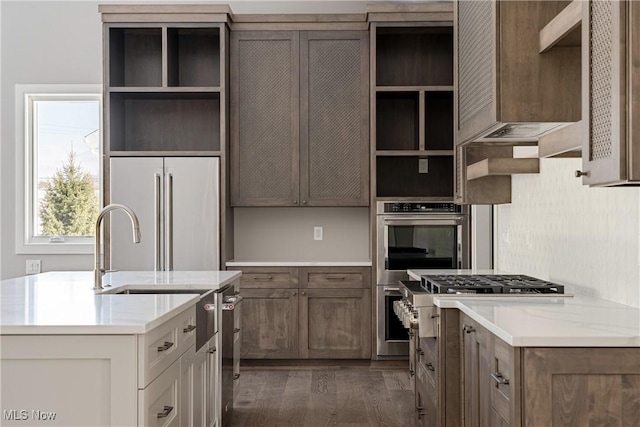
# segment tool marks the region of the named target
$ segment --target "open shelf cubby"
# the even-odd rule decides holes
[[[114,87],[162,87],[162,28],[109,28],[109,86]]]
[[[428,173],[419,173],[419,165],[420,157],[413,157],[376,156],[376,197],[430,197],[448,199],[453,199],[453,172],[454,165],[453,156],[432,156],[427,159],[428,167]]]
[[[220,28],[168,28],[167,32],[168,70],[168,85],[183,87],[215,87],[220,86]]]
[[[110,94],[110,150],[116,151],[220,151],[220,93],[146,93],[122,92]]]
[[[444,86],[453,85],[453,32],[452,27],[378,27],[376,34],[376,85],[381,86]]]
[[[419,94],[416,92],[378,92],[376,95],[376,150],[419,150]]]
[[[454,144],[454,137],[453,133],[454,129],[453,114],[453,92],[444,91],[440,92],[425,92],[425,150],[453,150]]]

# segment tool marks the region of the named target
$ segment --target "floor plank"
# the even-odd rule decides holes
[[[315,427],[328,426],[351,427],[415,427],[414,397],[406,369],[401,367],[387,367],[377,368],[373,366],[341,366],[299,367],[253,367],[243,370],[238,399],[235,405],[231,427],[277,426],[282,427]]]

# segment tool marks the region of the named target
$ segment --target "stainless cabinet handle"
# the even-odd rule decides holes
[[[433,319],[436,318],[440,317],[440,315],[438,314],[433,314],[429,317]]]
[[[430,371],[435,371],[435,368],[433,364],[432,363],[429,363],[425,364],[426,369]]]
[[[160,352],[166,351],[174,345],[174,343],[166,341],[163,346],[161,346],[157,347],[157,351]]]
[[[203,308],[205,309],[203,310],[210,312],[215,311],[215,304],[205,304]]]
[[[292,296],[296,296],[297,294],[298,293],[294,292],[293,291]]]
[[[254,276],[253,279],[254,281],[259,280],[271,280],[274,278],[270,275],[266,275],[268,276]]]
[[[293,204],[296,205],[298,204],[298,201],[297,200],[293,200]]]
[[[170,172],[165,175],[167,179],[166,184],[166,208],[165,217],[166,225],[165,266],[165,270],[169,271],[173,270],[173,176]]]
[[[576,170],[575,173],[575,177],[578,178],[584,176],[589,176],[589,171],[582,171]]]
[[[196,326],[194,325],[189,325],[185,328],[183,328],[183,333],[188,333],[196,329]]]
[[[347,278],[344,276],[326,276],[326,280],[344,280]]]
[[[212,354],[216,352],[217,350],[217,348],[215,347],[213,347],[209,349],[208,348],[207,353]]]
[[[509,380],[506,378],[504,378],[500,372],[495,372],[497,373],[491,373],[490,375],[493,380],[497,383],[503,385],[507,385],[509,384]]]
[[[475,330],[473,326],[469,325],[465,325],[463,326],[463,330],[466,334],[467,333],[475,332]]]
[[[161,259],[161,197],[160,193],[161,189],[161,176],[159,173],[155,173],[154,176],[155,193],[154,197],[155,213],[155,263],[154,267],[156,272],[162,270]]]
[[[305,296],[306,294],[306,292],[301,292],[301,295]]]
[[[241,374],[234,374],[233,379],[234,380],[236,380],[240,378]]]
[[[304,205],[306,205],[307,201],[305,200],[303,200],[302,203]]]
[[[157,418],[162,418],[166,417],[172,412],[174,408],[171,406],[169,406],[165,405],[163,409],[164,409],[163,412],[159,413],[157,413]]]

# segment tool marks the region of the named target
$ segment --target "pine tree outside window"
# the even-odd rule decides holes
[[[18,230],[22,235],[16,242],[17,253],[45,253],[76,254],[93,252],[95,222],[100,208],[101,192],[100,176],[101,142],[101,94],[97,91],[86,91],[96,85],[70,85],[71,92],[39,91],[30,91],[28,86],[16,92],[16,99],[21,94],[23,103],[24,127],[23,151],[24,155],[24,182],[25,188],[23,204],[22,223]],[[49,85],[54,90],[63,88]]]

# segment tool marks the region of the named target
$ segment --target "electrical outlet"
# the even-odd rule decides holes
[[[321,226],[315,226],[314,229],[314,240],[319,240],[319,241],[323,240],[323,227]]]
[[[41,272],[41,261],[39,260],[27,260],[26,263],[26,274],[37,274]]]

